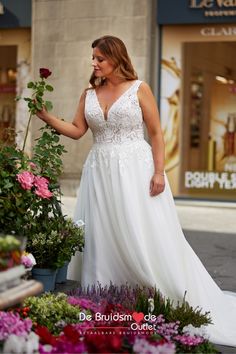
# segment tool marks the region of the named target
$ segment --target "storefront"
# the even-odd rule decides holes
[[[6,128],[16,128],[16,130],[20,130],[20,115],[23,116],[21,120],[25,120],[25,109],[21,110],[22,103],[16,104],[15,99],[17,93],[21,94],[26,80],[29,73],[29,68],[31,48],[31,28],[31,0],[1,0],[0,3],[0,137],[2,141],[8,138],[8,134],[6,132]]]
[[[166,145],[166,168],[171,186],[175,197],[184,198],[213,200],[236,201],[236,59],[236,0],[180,0],[173,6],[173,0],[159,0],[157,20],[160,27],[161,39],[160,110]]]

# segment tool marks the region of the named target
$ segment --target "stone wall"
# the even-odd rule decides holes
[[[152,73],[153,43],[155,35],[155,12],[154,5],[156,0],[33,0],[32,31],[32,56],[33,76],[37,77],[38,67],[47,67],[53,71],[50,82],[56,90],[49,96],[54,104],[54,114],[68,121],[72,121],[82,90],[88,86],[88,82],[91,72],[91,44],[93,40],[103,35],[110,34],[120,37],[126,45],[140,79],[152,83],[153,77]],[[68,195],[74,195],[79,183],[79,179],[84,161],[92,143],[91,133],[89,131],[81,140],[77,141],[62,137],[62,141],[65,145],[68,152],[64,157],[64,174],[62,180],[63,192]],[[42,123],[35,118],[32,129],[32,140],[37,136],[37,131]]]

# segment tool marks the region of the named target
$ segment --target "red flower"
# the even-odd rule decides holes
[[[70,341],[72,343],[76,344],[78,342],[79,334],[75,327],[71,325],[66,325],[63,330],[63,331],[65,335]]]
[[[53,345],[51,346],[56,345],[56,337],[53,336],[50,332],[47,327],[43,326],[37,326],[35,330],[35,332],[40,338],[43,343]]]
[[[45,68],[41,68],[39,69],[40,77],[43,78],[47,79],[52,73],[49,69]]]

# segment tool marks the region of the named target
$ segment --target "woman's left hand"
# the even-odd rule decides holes
[[[156,196],[164,191],[165,185],[165,180],[163,175],[159,174],[154,174],[150,182],[150,196]]]

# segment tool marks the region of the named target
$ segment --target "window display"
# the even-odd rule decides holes
[[[233,36],[218,36],[210,40],[202,35],[202,25],[190,25],[187,32],[185,26],[164,26],[163,33],[160,110],[163,130],[166,144],[166,168],[173,193],[175,197],[222,200],[236,200],[236,64],[234,59],[236,51],[236,44]],[[168,68],[166,63],[171,63],[178,68],[178,76],[174,70],[170,70],[171,64]],[[173,96],[176,98],[174,107],[175,114],[173,115]],[[173,144],[176,146],[173,153]]]

